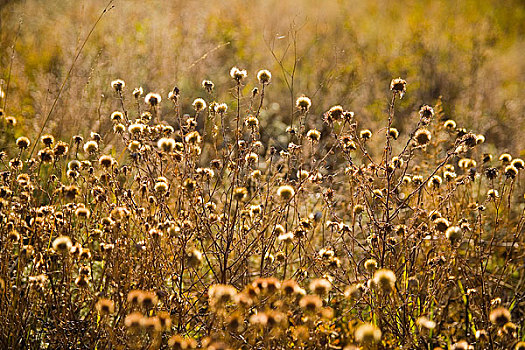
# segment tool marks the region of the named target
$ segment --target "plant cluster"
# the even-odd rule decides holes
[[[246,70],[235,67],[230,70],[232,100],[216,102],[213,81],[202,81],[202,97],[188,98],[176,86],[165,96],[127,86],[120,78],[110,84],[116,107],[107,114],[113,133],[77,135],[65,143],[46,133],[34,141],[24,135],[15,139],[16,149],[1,154],[0,193],[0,344],[5,348],[322,349],[510,349],[523,349],[525,306],[523,173],[524,161],[509,154],[490,154],[484,150],[485,138],[444,117],[442,101],[421,106],[408,133],[398,131],[396,107],[410,91],[404,79],[392,79],[388,109],[381,129],[370,130],[358,114],[339,105],[326,107],[323,116],[309,113],[315,100],[298,95],[284,142],[261,140],[260,116],[268,104],[265,97],[272,86],[272,73],[261,69],[252,87]],[[5,133],[17,119],[2,116]],[[161,112],[161,105],[170,104],[169,116]],[[382,143],[381,151],[370,149]]]

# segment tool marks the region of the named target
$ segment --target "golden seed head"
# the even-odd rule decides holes
[[[372,258],[373,259],[367,259],[364,264],[365,269],[369,272],[373,272],[377,269],[378,265],[378,264],[376,260]]]
[[[213,89],[214,87],[214,83],[212,81],[208,80],[203,80],[201,84],[204,89],[210,93]]]
[[[101,167],[106,168],[108,168],[112,166],[114,162],[114,158],[108,155],[102,155],[99,159],[99,163]]]
[[[400,95],[400,98],[402,98],[406,92],[406,86],[407,82],[404,79],[398,78],[392,80],[390,86],[390,90]]]
[[[277,191],[278,196],[282,199],[286,201],[288,201],[295,195],[295,191],[293,187],[289,185],[284,185],[280,187],[279,187]]]
[[[454,243],[458,241],[462,238],[462,231],[460,227],[456,226],[452,226],[445,230],[445,235],[447,239]]]
[[[375,285],[376,286],[383,291],[388,293],[394,290],[396,279],[396,277],[393,271],[388,269],[379,269],[374,273],[373,277],[373,281]]]
[[[241,202],[247,199],[248,194],[248,190],[244,187],[238,187],[234,189],[233,193],[233,197],[236,201],[240,201]]]
[[[221,104],[217,104],[214,109],[216,113],[223,114],[227,112],[228,107],[226,103],[219,103]]]
[[[354,336],[355,336],[355,340],[359,343],[366,344],[370,344],[380,342],[382,334],[381,330],[377,327],[369,323],[365,323],[356,328]]]
[[[268,84],[270,81],[272,76],[269,70],[260,70],[257,74],[257,78],[261,84]]]
[[[321,136],[321,132],[315,129],[312,129],[308,131],[306,136],[307,136],[308,140],[309,138],[311,142],[319,142]]]
[[[16,144],[18,148],[22,149],[26,149],[28,148],[30,144],[30,140],[26,137],[22,136],[23,137],[19,137],[16,141]]]
[[[246,70],[242,70],[236,67],[232,67],[234,68],[231,68],[230,73],[231,78],[239,82],[246,78],[247,77],[247,73]]]
[[[389,131],[390,138],[391,136],[395,141],[399,137],[399,133],[398,129],[394,128],[390,128]]]
[[[363,129],[365,130],[361,130],[359,136],[360,134],[360,138],[364,140],[369,140],[372,136],[372,132],[368,129]]]
[[[92,140],[85,143],[83,148],[85,153],[92,154],[98,151],[98,144],[96,141]]]
[[[117,122],[118,122],[124,119],[124,117],[123,113],[119,111],[116,111],[112,113],[110,118],[111,118],[112,121]]]
[[[324,295],[328,293],[331,289],[332,287],[331,283],[327,279],[321,278],[320,279],[316,279],[312,280],[309,286],[310,290],[314,293],[318,295]]]
[[[111,82],[111,87],[117,92],[121,92],[125,87],[125,83],[124,81],[120,79],[116,79]]]
[[[504,173],[506,177],[510,178],[514,178],[516,177],[518,173],[518,169],[514,166],[513,165],[509,165],[505,167]]]
[[[500,155],[499,160],[503,163],[510,163],[512,159],[512,157],[511,155],[507,153],[504,153]]]
[[[414,136],[414,140],[415,140],[417,145],[420,146],[424,146],[428,144],[431,140],[431,135],[430,131],[424,128],[417,130]]]
[[[199,112],[205,109],[207,105],[206,106],[206,102],[202,98],[198,98],[194,100],[192,104],[193,108],[198,112]]]
[[[309,312],[314,312],[321,308],[323,304],[322,301],[319,296],[315,295],[304,295],[299,302],[299,306]]]
[[[507,309],[503,307],[499,307],[494,309],[490,312],[489,318],[492,323],[500,327],[502,327],[507,323],[511,321],[511,315],[508,309]]]
[[[296,107],[300,109],[301,111],[305,112],[309,110],[311,106],[312,102],[311,102],[310,98],[307,97],[303,95],[303,96],[298,97],[296,101]]]
[[[145,98],[145,103],[148,104],[153,107],[157,106],[161,101],[162,99],[160,95],[156,93],[151,93],[151,92],[147,94]]]
[[[140,98],[143,94],[143,89],[142,87],[138,87],[133,90],[132,94],[136,100],[137,99]]]
[[[172,138],[160,138],[157,143],[157,147],[164,152],[169,153],[173,152],[173,151],[175,147],[175,140]]]
[[[52,246],[55,251],[59,252],[64,254],[69,252],[72,246],[72,243],[70,238],[66,236],[59,236],[53,241]]]
[[[518,158],[516,158],[511,161],[511,165],[515,167],[516,169],[520,170],[525,168],[525,163],[522,159]]]
[[[258,118],[257,118],[253,116],[248,116],[245,121],[245,125],[251,128],[255,128],[259,126],[259,122]]]
[[[112,300],[104,298],[100,298],[95,305],[95,307],[97,311],[100,315],[109,315],[114,313],[114,303]]]
[[[192,131],[185,136],[185,141],[190,144],[195,145],[200,144],[201,142],[201,137],[198,131]]]
[[[82,218],[89,218],[90,214],[90,210],[84,207],[80,207],[76,209],[75,214],[77,217]]]
[[[434,111],[432,107],[427,105],[423,105],[420,109],[419,113],[421,118],[427,120],[427,121],[431,119],[434,115]]]

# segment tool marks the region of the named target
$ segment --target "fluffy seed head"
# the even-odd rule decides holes
[[[101,167],[106,168],[108,168],[112,166],[114,160],[111,156],[107,155],[102,155],[99,159],[99,163]]]
[[[132,94],[136,100],[137,99],[140,98],[143,94],[143,89],[142,87],[138,87],[133,90]]]
[[[206,102],[202,98],[198,98],[194,100],[192,104],[193,108],[198,112],[199,112],[205,109],[207,105],[206,106]]]
[[[303,96],[298,97],[296,101],[296,107],[300,109],[300,110],[304,112],[309,110],[312,104],[310,98],[307,97],[303,95]]]
[[[322,307],[322,300],[316,295],[306,295],[301,298],[301,299],[299,303],[299,306],[309,312],[314,312]]]
[[[406,92],[406,86],[407,82],[404,80],[400,78],[398,78],[392,80],[390,86],[390,90],[394,92],[395,93],[399,94],[400,98],[404,98],[403,97]]]
[[[260,70],[257,74],[257,78],[261,84],[268,84],[270,81],[272,76],[269,70]]]
[[[387,293],[391,292],[394,288],[395,287],[396,277],[393,271],[388,269],[379,269],[374,273],[373,277],[373,281],[376,286],[380,289]]]
[[[120,79],[117,79],[111,82],[111,87],[117,92],[121,92],[125,87],[125,83],[124,81]]]
[[[312,142],[319,142],[321,136],[321,132],[315,129],[312,129],[308,131],[306,137]]]
[[[376,260],[374,259],[369,259],[365,261],[364,266],[367,271],[372,272],[376,270],[378,266],[378,264]]]
[[[157,106],[161,101],[162,99],[160,95],[156,93],[151,93],[151,92],[147,94],[145,98],[145,103],[148,104],[153,107]]]
[[[378,343],[381,339],[382,333],[380,329],[373,325],[369,323],[364,323],[357,328],[354,335],[355,339],[358,343],[367,344]]]
[[[455,130],[457,126],[456,122],[453,120],[450,119],[446,121],[445,120],[444,124],[443,124],[446,129],[451,130]]]
[[[518,169],[514,166],[513,165],[509,165],[505,167],[504,173],[507,178],[514,178],[516,177],[518,173]]]
[[[19,137],[16,141],[16,144],[19,149],[26,149],[28,148],[30,144],[30,140],[26,137],[22,136],[23,137]]]
[[[314,293],[318,295],[324,295],[328,293],[331,289],[332,285],[331,284],[327,279],[321,278],[320,279],[316,279],[312,280],[309,286],[310,290]]]
[[[295,194],[295,191],[293,187],[289,185],[284,185],[280,187],[279,187],[277,191],[278,196],[283,200],[287,201],[291,199]]]
[[[219,103],[215,108],[216,113],[223,114],[227,112],[228,107],[226,103]]]
[[[233,196],[234,199],[241,202],[247,199],[248,193],[247,189],[244,187],[239,187],[234,189]]]
[[[95,307],[97,311],[100,315],[109,315],[114,313],[114,303],[112,300],[104,298],[100,298],[95,305]]]
[[[247,73],[246,70],[242,70],[236,67],[232,67],[230,71],[230,77],[238,82],[239,82],[246,78],[247,77]]]
[[[125,118],[124,117],[123,113],[118,111],[116,111],[112,113],[110,118],[111,118],[112,121],[117,122],[118,122]]]
[[[458,241],[462,238],[462,231],[460,227],[456,226],[452,226],[445,230],[445,235],[447,239],[454,243]]]
[[[158,140],[157,144],[158,148],[162,150],[164,152],[169,153],[173,151],[175,147],[175,140],[172,138],[162,138]]]
[[[368,129],[363,129],[365,130],[361,130],[359,136],[360,134],[360,138],[364,140],[369,140],[372,136],[372,132]]]
[[[428,144],[431,140],[431,135],[430,131],[424,128],[417,130],[414,136],[414,140],[415,140],[417,145],[420,146],[424,146]]]
[[[500,327],[502,327],[507,323],[511,321],[511,315],[508,309],[507,309],[503,307],[499,307],[494,309],[490,312],[489,318],[492,323]]]
[[[208,92],[209,92],[210,94],[214,87],[214,83],[212,81],[208,80],[203,80],[201,84],[204,89]]]
[[[70,238],[66,236],[59,236],[53,241],[52,246],[54,250],[63,254],[68,253],[72,246],[72,243]]]
[[[98,150],[98,144],[96,141],[92,140],[85,143],[83,148],[85,153],[91,154],[97,152]]]

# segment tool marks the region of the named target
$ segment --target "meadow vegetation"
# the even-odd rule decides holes
[[[524,128],[523,67],[522,59],[525,7],[517,0],[498,5],[494,1],[386,2],[326,2],[321,12],[313,1],[211,2],[204,7],[195,1],[116,1],[100,16],[107,1],[49,3],[30,0],[0,5],[1,45],[0,224],[0,344],[2,348],[95,349],[525,349],[524,141],[518,131]]]

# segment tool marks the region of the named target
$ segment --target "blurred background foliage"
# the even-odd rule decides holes
[[[417,122],[416,114],[421,104],[435,104],[441,95],[446,118],[456,119],[459,126],[484,134],[489,142],[500,150],[525,155],[525,142],[519,131],[524,131],[525,49],[525,3],[521,0],[496,1],[492,0],[392,1],[232,0],[228,1],[160,0],[119,0],[98,25],[84,48],[45,131],[63,139],[95,130],[103,135],[111,132],[110,113],[120,107],[108,83],[118,77],[127,81],[127,101],[132,103],[131,90],[139,86],[162,94],[164,99],[175,85],[181,89],[184,110],[190,112],[193,99],[198,97],[225,102],[234,107],[233,84],[228,74],[232,65],[247,69],[250,77],[243,92],[248,99],[253,87],[257,85],[256,72],[262,68],[272,70],[273,80],[267,92],[265,112],[261,120],[262,139],[277,139],[291,121],[296,97],[303,93],[313,99],[313,107],[309,122],[310,126],[322,129],[321,114],[336,103],[355,112],[362,125],[377,133],[386,116],[389,83],[392,78],[400,76],[408,81],[408,93],[399,105],[394,125],[402,132]],[[19,123],[9,131],[12,137],[37,134],[79,47],[108,0],[50,1],[46,0],[0,1],[0,71],[3,91],[9,81],[5,113],[16,117]],[[200,86],[203,78],[215,82],[216,89],[210,97]],[[163,118],[170,123],[171,103],[162,103]],[[2,142],[2,148],[13,147],[13,143]]]

